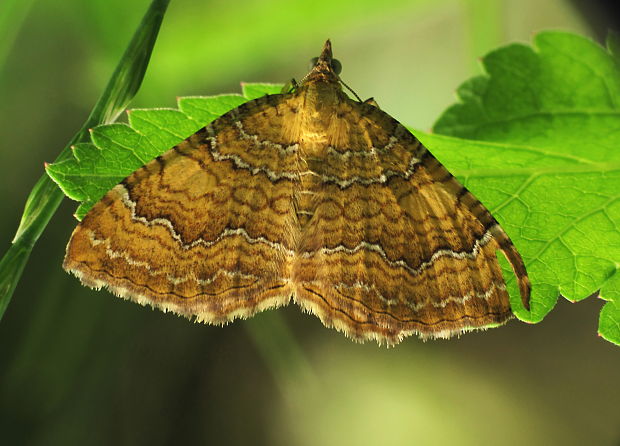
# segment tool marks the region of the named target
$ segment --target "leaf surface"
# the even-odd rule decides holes
[[[533,47],[515,44],[493,51],[482,60],[487,75],[468,80],[458,90],[460,102],[446,110],[435,124],[434,131],[451,137],[434,135],[424,139],[438,157],[485,203],[506,229],[524,258],[533,283],[532,314],[517,310],[519,318],[535,322],[540,320],[554,307],[559,293],[571,301],[579,301],[601,290],[600,297],[610,300],[601,316],[599,334],[609,340],[620,344],[619,278],[617,273],[620,262],[620,73],[617,56],[618,38],[610,35],[608,50],[585,38],[564,32],[544,32],[536,35]]]

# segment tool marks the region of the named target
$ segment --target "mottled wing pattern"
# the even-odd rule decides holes
[[[92,287],[106,287],[119,296],[212,323],[223,323],[271,307],[285,304],[292,298],[303,308],[318,315],[325,325],[334,327],[357,340],[372,339],[392,345],[413,332],[423,337],[447,337],[467,330],[505,322],[513,314],[495,251],[502,251],[513,267],[526,308],[529,302],[530,286],[522,259],[496,220],[403,126],[373,105],[351,101],[340,93],[324,98],[338,99],[328,107],[305,93],[265,96],[229,112],[123,180],[97,203],[75,230],[68,244],[64,267]]]
[[[262,309],[287,303],[293,292],[289,278],[298,233],[292,201],[296,177],[289,172],[297,170],[296,147],[264,142],[278,140],[281,135],[279,106],[282,96],[275,95],[247,103],[220,118],[132,174],[111,190],[97,203],[76,228],[68,244],[64,267],[80,278],[85,285],[98,288],[105,286],[119,296],[212,323],[223,323],[238,316],[248,316]],[[257,138],[256,133],[262,134],[265,140]]]
[[[372,105],[345,100],[336,112],[349,138],[340,138],[327,147],[325,160],[308,163],[315,182],[307,187],[315,192],[314,207],[303,231],[298,257],[293,269],[293,279],[297,286],[297,302],[307,310],[317,314],[323,322],[358,340],[373,339],[393,345],[412,332],[424,337],[447,337],[469,329],[503,323],[511,317],[509,299],[496,256],[496,250],[504,251],[519,280],[524,303],[529,302],[529,284],[522,260],[507,236],[487,210],[399,123]]]

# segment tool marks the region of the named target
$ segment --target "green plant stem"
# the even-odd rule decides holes
[[[105,89],[83,126],[60,153],[55,163],[72,157],[71,148],[73,144],[89,140],[89,129],[99,124],[113,122],[127,106],[138,90],[142,82],[162,20],[170,0],[153,0],[134,35]],[[35,185],[27,200],[20,224],[11,246],[0,262],[0,319],[6,309],[32,250],[39,237],[60,205],[64,195],[54,182],[45,173]]]

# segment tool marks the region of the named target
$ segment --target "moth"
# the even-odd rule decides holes
[[[405,127],[377,107],[376,102],[348,98],[339,75],[340,69],[328,40],[305,78],[286,93],[264,96],[230,111],[125,178],[94,205],[74,231],[69,241],[63,266],[91,288],[106,288],[118,296],[212,324],[221,324],[293,301],[331,327],[358,341],[373,339],[392,346],[413,333],[424,338],[443,338],[507,321],[512,315],[507,289],[495,254],[501,251],[513,268],[524,307],[529,308],[530,284],[522,258],[496,219]]]

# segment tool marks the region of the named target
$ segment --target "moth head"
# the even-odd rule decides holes
[[[338,60],[333,58],[331,44],[330,40],[327,40],[324,45],[320,56],[311,59],[310,71],[303,80],[302,83],[320,82],[335,83],[340,83],[339,75],[342,68],[341,64]]]
[[[337,59],[336,59],[332,57],[328,60],[330,60],[329,65],[330,65],[333,72],[338,75],[340,74],[342,70],[342,66],[341,62]],[[321,57],[313,57],[310,61],[308,70],[313,70],[318,64],[321,59],[319,58]],[[325,59],[320,62],[324,63]]]

